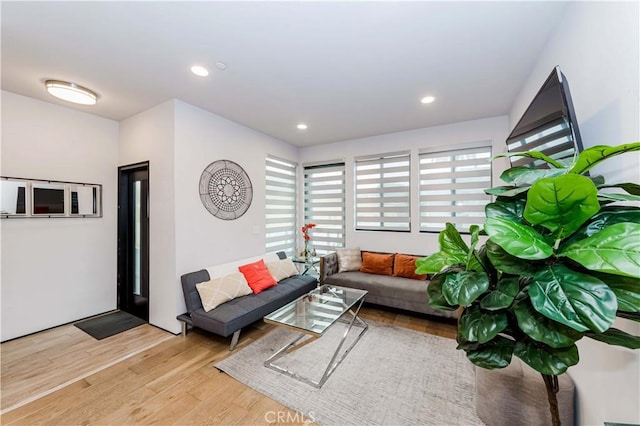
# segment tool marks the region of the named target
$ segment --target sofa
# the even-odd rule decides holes
[[[320,283],[359,289],[368,291],[365,302],[399,309],[447,318],[457,318],[457,313],[453,311],[447,311],[432,309],[428,304],[427,288],[429,284],[427,277],[420,277],[410,273],[406,273],[402,276],[396,273],[398,268],[394,268],[394,262],[397,257],[406,263],[407,259],[413,259],[409,267],[414,271],[413,262],[418,256],[414,256],[399,254],[362,251],[358,249],[337,249],[339,250],[320,257]],[[359,257],[362,265],[358,267],[357,258],[354,266],[348,267],[341,272],[339,254],[344,253],[340,250],[351,252],[351,256]],[[385,257],[387,263],[382,271],[378,271],[367,268],[367,262],[363,262],[364,258],[375,257]],[[391,257],[391,266],[388,265],[389,257]]]
[[[181,282],[185,300],[187,312],[176,317],[182,323],[182,332],[185,336],[188,326],[196,327],[224,337],[232,336],[230,350],[234,349],[238,341],[241,329],[261,319],[268,314],[314,289],[317,285],[317,278],[310,275],[294,275],[277,282],[275,286],[268,288],[256,294],[250,294],[235,298],[224,303],[207,312],[203,306],[202,300],[197,288],[197,284],[206,282],[215,278],[238,272],[238,268],[249,263],[261,260],[268,262],[280,259],[287,259],[284,252],[272,252],[259,257],[248,258],[211,267],[181,275]]]

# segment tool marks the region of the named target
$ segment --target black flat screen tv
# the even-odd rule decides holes
[[[38,188],[33,188],[33,214],[43,214],[47,215],[56,214],[64,214],[64,189]]]
[[[582,151],[583,147],[567,80],[557,65],[551,73],[507,138],[507,148],[510,153],[534,150],[539,151],[556,160],[570,161],[576,153]],[[535,168],[549,168],[548,163],[526,157],[511,157],[511,166],[523,166]]]

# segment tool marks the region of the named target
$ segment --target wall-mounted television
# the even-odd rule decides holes
[[[567,80],[557,65],[551,73],[507,138],[507,148],[510,153],[534,150],[542,152],[553,159],[569,161],[576,153],[582,151],[583,147]],[[548,163],[527,157],[511,157],[511,166],[525,166],[535,168],[548,168]]]

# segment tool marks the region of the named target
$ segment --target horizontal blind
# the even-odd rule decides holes
[[[268,252],[283,250],[289,256],[294,254],[296,243],[296,202],[297,198],[296,183],[296,172],[297,164],[290,161],[280,159],[267,155],[266,164],[266,178],[265,199],[266,209],[265,247]]]
[[[304,168],[304,223],[313,223],[317,225],[311,232],[311,245],[319,256],[333,251],[337,248],[345,246],[345,163],[334,163],[332,164],[308,166]]]
[[[517,152],[524,152],[532,150],[539,151],[556,160],[569,159],[573,158],[575,151],[572,132],[568,122],[564,119],[558,119],[536,129],[528,134],[523,135],[515,140],[509,140],[507,143],[507,148],[510,153]],[[535,168],[548,168],[547,163],[541,160],[525,157],[511,157],[511,166],[525,166]]]
[[[355,165],[355,200],[356,230],[410,231],[410,152],[403,152],[394,154],[385,154],[375,158],[367,157],[356,158]]]
[[[484,220],[484,206],[491,201],[491,197],[485,194],[484,189],[491,187],[491,146],[478,146],[480,147],[433,152],[424,152],[419,154],[420,174],[419,180],[420,196],[420,232],[439,232],[444,229],[446,221],[454,224],[459,231],[464,232],[469,230],[469,226],[473,224],[481,225]]]

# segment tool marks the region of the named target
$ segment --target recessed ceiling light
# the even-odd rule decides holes
[[[195,65],[190,68],[191,72],[198,76],[203,77],[205,77],[209,75],[209,71],[205,68],[201,66],[197,65]]]
[[[427,104],[431,103],[435,101],[435,97],[431,96],[426,96],[421,99],[421,103],[426,104]]]
[[[297,127],[297,129],[301,130],[305,130],[309,127],[307,125],[303,123],[299,123],[296,127]]]
[[[97,94],[91,90],[74,83],[56,80],[45,80],[45,86],[48,93],[60,99],[71,102],[84,105],[94,105],[97,101]]]

